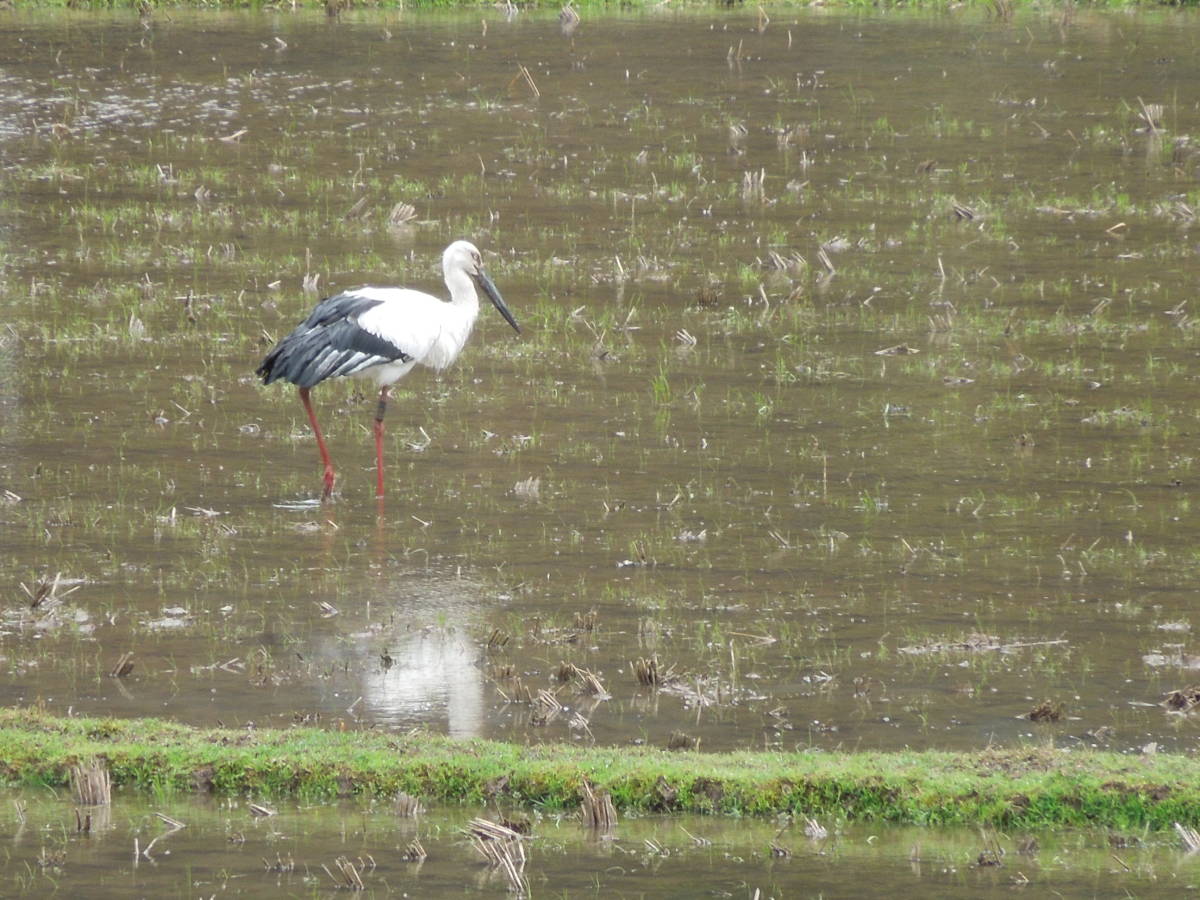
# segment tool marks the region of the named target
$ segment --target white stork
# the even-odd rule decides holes
[[[517,333],[521,330],[483,266],[480,251],[468,241],[458,240],[446,247],[442,261],[445,282],[451,294],[448,302],[414,289],[387,287],[361,287],[322,300],[296,329],[277,343],[256,371],[266,385],[280,379],[296,384],[316,439],[324,468],[324,500],[331,496],[336,475],[310,400],[310,388],[332,377],[352,376],[373,379],[380,392],[374,427],[377,462],[377,498],[384,495],[383,452],[383,422],[390,387],[410,372],[418,363],[440,371],[453,363],[468,340],[479,311],[478,285]]]

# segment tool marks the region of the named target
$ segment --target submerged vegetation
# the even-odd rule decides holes
[[[163,794],[200,791],[260,798],[298,797],[310,800],[344,797],[389,798],[398,794],[438,801],[480,804],[498,800],[547,812],[576,809],[595,790],[609,793],[617,814],[678,811],[738,815],[792,814],[826,819],[929,825],[990,825],[1000,827],[1092,826],[1163,829],[1200,820],[1200,761],[1167,754],[1135,755],[1044,747],[990,749],[972,753],[930,752],[744,752],[711,754],[630,747],[588,748],[557,743],[528,747],[482,740],[457,740],[430,733],[389,734],[373,730],[195,728],[153,719],[60,718],[30,710],[0,709],[0,772],[10,785],[67,786],[71,768],[82,760],[104,760],[115,788]]]

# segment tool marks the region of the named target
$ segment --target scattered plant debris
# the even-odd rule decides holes
[[[672,750],[695,750],[699,748],[700,742],[700,738],[689,735],[681,731],[673,731],[670,735],[667,742],[667,749]]]
[[[1062,717],[1063,711],[1062,704],[1047,699],[1042,701],[1038,704],[1028,713],[1028,717],[1031,721],[1038,722],[1057,722]]]
[[[617,822],[617,814],[610,794],[606,791],[596,791],[586,779],[581,784],[582,799],[581,804],[581,817],[584,827],[597,831],[603,834],[608,834],[612,832]]]
[[[396,796],[394,802],[394,809],[397,816],[401,818],[413,818],[417,817],[423,813],[424,809],[419,799],[405,792],[401,791]]]
[[[70,594],[79,589],[83,583],[82,579],[70,579],[64,583],[61,572],[57,572],[52,579],[44,576],[34,583],[32,588],[22,582],[19,586],[26,595],[29,601],[29,609],[35,609],[57,603]],[[65,583],[72,584],[67,590],[60,594],[59,589]]]
[[[337,871],[336,875],[323,863],[322,867],[329,876],[337,889],[343,889],[357,892],[365,890],[363,875],[377,867],[373,858],[368,854],[365,860],[360,856],[355,862],[343,855],[338,857],[334,862],[334,866]]]
[[[1045,646],[1065,645],[1069,643],[1066,639],[1056,639],[1052,640],[1004,642],[998,637],[982,633],[972,633],[964,639],[956,641],[931,641],[925,644],[905,646],[898,648],[901,653],[919,655],[955,652],[973,652],[996,651],[1006,653],[1025,648]]]
[[[522,835],[509,827],[480,818],[474,818],[468,825],[466,832],[470,838],[472,845],[488,863],[504,872],[508,879],[511,890],[521,895],[528,895],[529,888],[528,881],[523,872],[527,859]]]
[[[631,662],[631,669],[640,685],[652,687],[659,687],[677,680],[674,664],[670,666],[664,671],[660,671],[657,656],[648,658],[639,658]]]
[[[815,819],[811,817],[806,816],[804,833],[809,838],[815,841],[821,841],[827,839],[829,835],[828,830]]]
[[[1200,832],[1191,827],[1175,821],[1174,826],[1175,831],[1182,841],[1188,853],[1195,853],[1200,851]]]
[[[70,782],[77,802],[83,806],[108,806],[111,802],[111,780],[106,760],[95,758],[72,766],[70,770]]]
[[[1200,702],[1200,685],[1192,685],[1185,688],[1173,690],[1161,701],[1160,705],[1173,712],[1188,712]]]
[[[269,872],[280,873],[285,873],[295,871],[295,861],[293,856],[289,853],[288,857],[284,858],[278,851],[274,862],[263,857],[264,869]]]
[[[127,677],[133,671],[134,665],[133,658],[134,654],[133,651],[126,651],[118,660],[114,665],[110,671],[110,677],[119,678]]]

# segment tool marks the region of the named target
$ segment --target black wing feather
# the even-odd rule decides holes
[[[374,366],[396,361],[405,362],[412,360],[411,356],[389,341],[363,329],[358,323],[358,316],[384,302],[350,292],[324,299],[315,307],[306,320],[274,347],[256,371],[266,385],[278,380],[284,380],[303,388],[309,388],[331,377],[353,374]]]

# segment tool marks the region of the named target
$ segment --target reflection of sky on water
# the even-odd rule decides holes
[[[365,599],[356,600],[358,609],[352,609],[348,599],[340,601],[342,633],[317,650],[319,656],[346,659],[346,645],[351,646],[351,671],[360,673],[361,704],[354,712],[388,727],[409,727],[425,724],[456,737],[480,736],[484,717],[484,675],[478,663],[482,653],[476,639],[482,626],[479,608],[487,602],[484,585],[454,573],[441,577],[424,573],[417,575],[405,574],[382,584],[369,598],[369,610]],[[390,666],[381,659],[385,650],[391,661]]]
[[[418,718],[426,722],[444,721],[448,733],[456,738],[480,736],[484,709],[482,674],[476,663],[480,652],[470,638],[460,630],[447,631],[431,630],[408,637],[388,649],[394,662],[386,672],[381,665],[363,676],[362,685],[364,701],[373,718],[385,723],[401,722]]]

